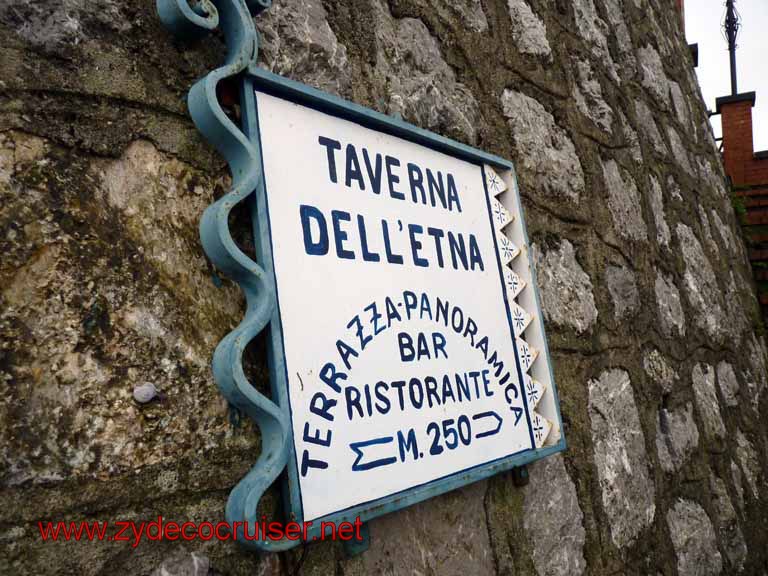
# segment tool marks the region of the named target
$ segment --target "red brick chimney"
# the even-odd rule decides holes
[[[764,185],[768,183],[768,154],[764,152],[755,153],[753,146],[752,111],[756,98],[755,92],[749,92],[716,99],[716,112],[721,114],[723,141],[723,151],[725,170],[727,174],[731,179],[734,186]]]

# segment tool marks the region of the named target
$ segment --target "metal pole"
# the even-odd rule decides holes
[[[726,0],[725,4],[726,8],[726,14],[723,26],[727,38],[730,60],[731,95],[738,94],[737,83],[736,58],[736,39],[740,26],[740,18],[738,13],[735,8],[735,0]]]

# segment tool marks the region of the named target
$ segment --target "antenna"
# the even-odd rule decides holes
[[[726,10],[722,26],[725,37],[728,43],[728,47],[730,58],[731,95],[735,95],[738,93],[737,86],[736,57],[736,47],[737,49],[736,39],[741,26],[741,18],[735,7],[736,0],[726,0],[725,4]]]

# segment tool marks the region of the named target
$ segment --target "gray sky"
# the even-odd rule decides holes
[[[738,89],[739,93],[755,91],[757,95],[756,105],[753,109],[753,130],[755,151],[768,150],[768,0],[736,0],[736,7],[741,16],[742,26],[737,39],[737,55]],[[707,107],[714,111],[716,97],[730,95],[729,60],[726,41],[721,31],[721,25],[724,14],[724,0],[685,0],[686,37],[689,43],[699,43],[699,65],[696,71]],[[716,137],[721,135],[720,116],[713,116],[712,121]]]

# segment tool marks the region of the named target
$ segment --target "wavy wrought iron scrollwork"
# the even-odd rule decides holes
[[[248,522],[248,535],[254,535],[258,504],[265,492],[287,465],[289,455],[290,427],[287,411],[255,389],[244,373],[242,358],[245,348],[276,316],[275,288],[269,262],[256,263],[238,248],[230,233],[227,219],[233,208],[254,194],[263,195],[260,152],[247,136],[227,115],[217,99],[217,86],[225,79],[238,76],[257,60],[258,40],[252,17],[271,6],[270,0],[157,0],[157,9],[163,24],[181,39],[195,39],[219,26],[224,33],[227,49],[225,63],[194,84],[188,95],[188,107],[196,127],[227,161],[232,174],[233,183],[229,192],[207,208],[201,220],[200,233],[204,250],[217,270],[237,283],[246,297],[246,313],[241,323],[220,342],[214,354],[213,369],[215,380],[222,394],[232,406],[248,415],[259,427],[262,439],[262,451],[254,466],[232,491],[227,502],[226,517],[228,522]],[[283,539],[276,542],[243,538],[245,526],[238,528],[237,540],[244,546],[261,551],[279,551],[294,547],[298,542]],[[244,83],[243,97],[248,97]]]

